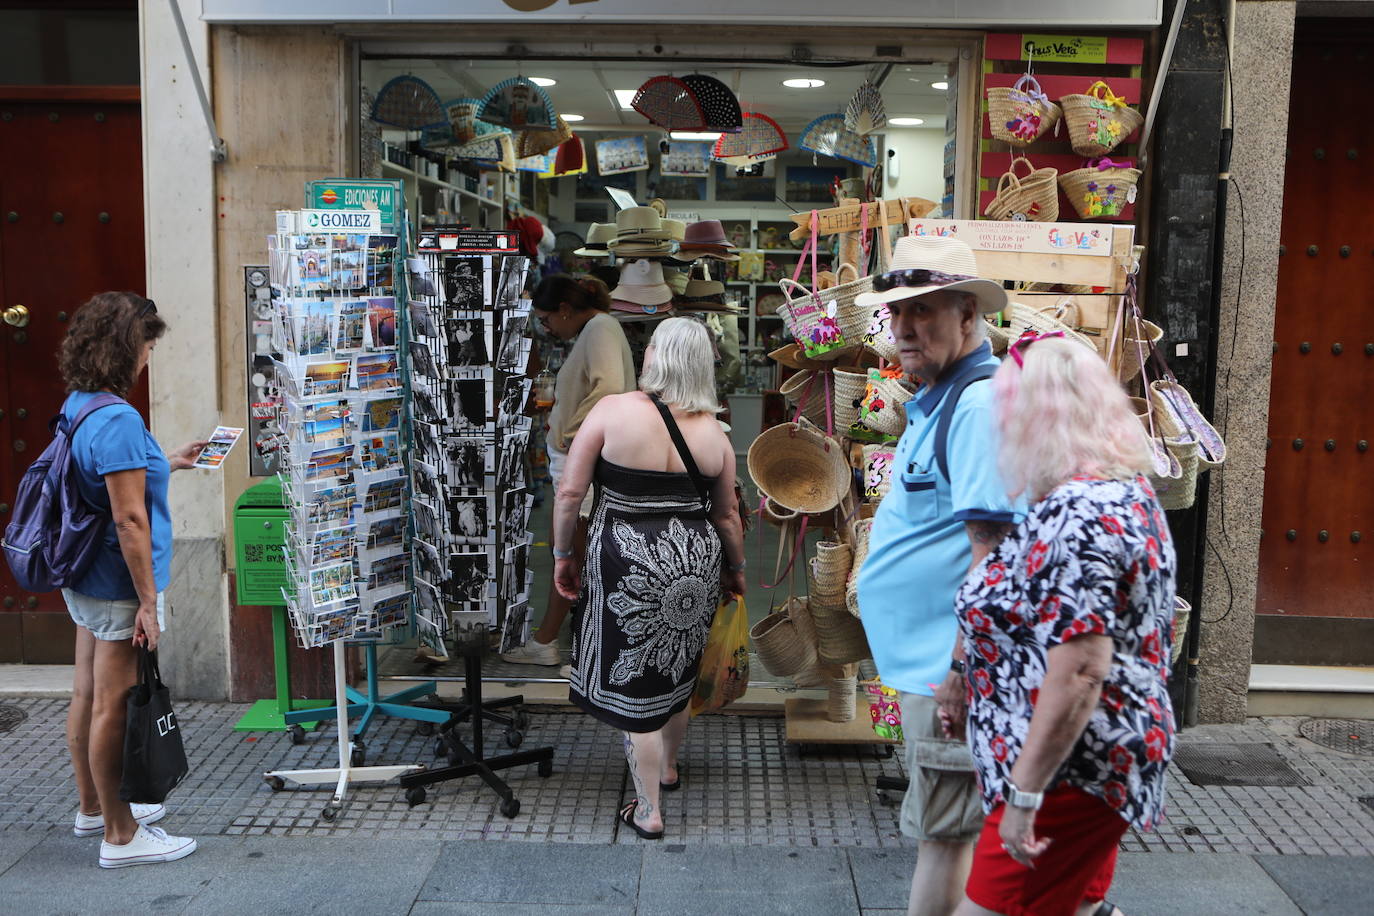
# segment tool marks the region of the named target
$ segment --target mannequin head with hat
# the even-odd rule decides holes
[[[553,274],[543,279],[535,291],[532,304],[539,322],[548,333],[562,340],[572,340],[595,315],[609,311],[611,302],[609,289],[605,283],[595,277],[587,276],[574,277],[566,274]]]

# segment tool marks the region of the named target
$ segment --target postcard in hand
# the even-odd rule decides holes
[[[198,468],[217,469],[221,467],[225,459],[243,433],[243,429],[219,426],[212,434],[208,443],[192,465]]]

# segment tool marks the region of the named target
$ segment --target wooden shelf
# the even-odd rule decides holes
[[[383,172],[390,172],[396,177],[415,179],[419,183],[442,189],[455,191],[458,195],[498,209],[502,209],[502,203],[497,200],[490,199],[460,186],[421,173],[389,161],[383,160]]]

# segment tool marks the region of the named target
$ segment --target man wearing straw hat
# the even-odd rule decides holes
[[[950,237],[904,237],[897,242],[889,271],[874,277],[873,291],[856,297],[859,307],[888,306],[891,330],[904,372],[923,385],[906,405],[907,423],[893,456],[892,485],[876,513],[858,585],[861,618],[883,683],[900,691],[909,783],[901,811],[901,830],[920,841],[908,912],[914,916],[948,916],[961,901],[982,819],[982,807],[963,730],[965,694],[953,599],[968,570],[992,549],[1020,518],[997,471],[990,377],[999,364],[985,338],[983,315],[1006,308],[1006,294],[997,282],[978,278],[974,256],[967,245]]]

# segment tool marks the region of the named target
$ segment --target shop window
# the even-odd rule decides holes
[[[90,8],[74,8],[77,4],[50,3],[39,7],[0,9],[0,85],[139,85],[140,79],[138,19],[135,3],[84,4]]]

